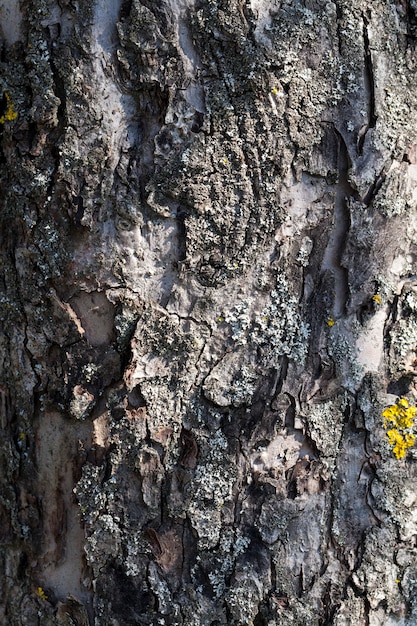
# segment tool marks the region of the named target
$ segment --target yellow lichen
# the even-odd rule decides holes
[[[397,400],[396,404],[389,406],[381,413],[384,420],[384,426],[389,443],[392,447],[394,456],[398,459],[402,459],[406,454],[407,449],[413,446],[415,442],[415,435],[409,431],[414,427],[415,417],[417,413],[417,408],[410,405],[407,399],[403,397]]]
[[[382,302],[382,298],[380,294],[375,294],[372,298],[373,301],[377,304],[381,304]]]
[[[45,601],[49,598],[48,597],[45,593],[45,592],[42,587],[37,587],[37,594],[41,600]]]
[[[417,407],[411,406],[406,398],[400,398],[395,405],[392,405],[386,408],[382,413],[384,420],[384,427],[387,428],[391,425],[401,430],[411,428],[414,424],[414,420],[417,413]]]
[[[13,102],[12,102],[9,94],[6,90],[4,96],[6,100],[6,111],[4,115],[0,116],[0,124],[4,124],[6,120],[7,121],[11,121],[15,120],[18,116],[18,114],[15,110]]]
[[[332,317],[328,318],[327,323],[328,327],[332,327],[335,323],[335,321]]]
[[[406,454],[406,450],[414,445],[415,441],[415,437],[413,434],[407,433],[403,435],[396,429],[391,429],[386,433],[387,437],[390,444],[393,448],[393,453],[396,458],[399,459],[403,458]]]

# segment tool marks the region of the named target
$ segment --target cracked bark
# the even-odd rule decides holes
[[[368,119],[366,123],[359,132],[358,137],[358,155],[362,156],[363,152],[363,148],[367,131],[375,126],[377,118],[375,108],[375,90],[373,66],[369,35],[368,31],[371,18],[371,13],[369,9],[368,16],[363,13],[363,40],[364,50],[365,88],[368,93]]]
[[[0,208],[0,426],[3,434],[0,449],[0,623],[12,626],[127,625],[234,626],[416,624],[416,452],[412,448],[403,462],[395,459],[386,440],[380,412],[400,394],[416,404],[417,272],[417,100],[414,2],[347,0],[272,3],[268,0],[194,2],[190,0],[128,1],[6,0],[0,1]]]

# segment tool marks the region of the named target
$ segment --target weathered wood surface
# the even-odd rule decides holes
[[[416,209],[417,197],[417,3],[413,0],[274,0],[140,0],[1,0],[0,119],[1,146],[0,411],[1,441],[0,547],[0,623],[12,626],[56,625],[143,626],[413,625],[417,623],[416,460],[414,449],[397,461],[386,440],[380,412],[399,395],[415,398],[417,325]]]

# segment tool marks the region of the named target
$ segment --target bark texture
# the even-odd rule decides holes
[[[0,297],[0,536],[0,623],[12,626],[159,626],[415,625],[417,621],[417,574],[416,451],[396,460],[386,438],[380,412],[400,394],[414,403],[417,368],[417,2],[413,0],[94,0],[1,0],[0,115],[1,260]]]

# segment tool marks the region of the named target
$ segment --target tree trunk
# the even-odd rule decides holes
[[[0,623],[12,626],[129,626],[413,625],[417,623],[417,523],[415,487],[417,454],[412,445],[417,366],[417,2],[413,0],[94,0],[1,0],[0,9],[2,36],[0,88],[0,169],[1,184],[0,377],[1,474],[0,515]]]

